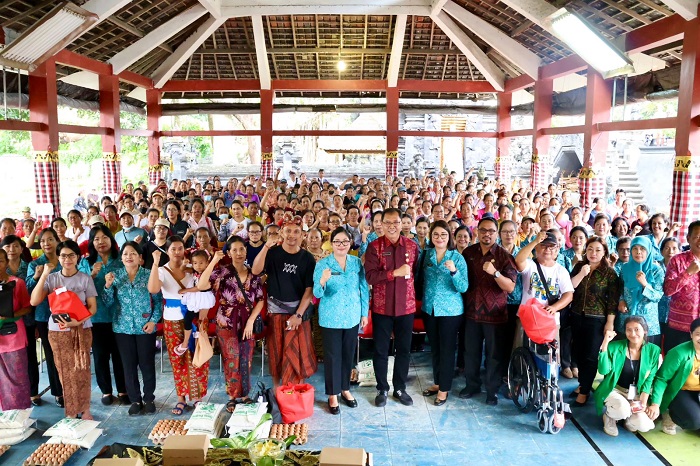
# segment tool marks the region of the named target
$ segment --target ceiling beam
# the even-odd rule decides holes
[[[201,5],[214,17],[219,18],[222,16],[221,11],[221,0],[198,0]]]
[[[502,0],[500,1],[534,23],[544,28],[544,19],[556,12],[559,9],[544,0]]]
[[[319,0],[311,2],[298,2],[286,0],[260,0],[256,2],[235,0],[222,0],[221,13],[223,17],[260,15],[262,16],[332,14],[363,15],[394,15],[410,13],[416,15],[429,16],[431,11],[431,5],[429,0],[407,0],[403,1],[389,0],[349,0],[345,2],[341,0]]]
[[[268,90],[271,88],[271,78],[266,46],[264,28],[261,15],[253,15],[251,18],[252,22],[254,39],[258,69],[258,73],[261,89]]]
[[[291,54],[295,55],[312,54],[326,54],[335,55],[342,54],[343,56],[350,55],[387,55],[392,52],[392,48],[371,48],[329,47],[316,48],[310,47],[271,47],[266,49],[268,54]],[[200,48],[193,54],[232,55],[247,55],[256,53],[255,48]],[[456,48],[448,49],[424,48],[408,48],[401,51],[405,55],[459,55],[463,53]]]
[[[170,55],[156,70],[152,76],[156,88],[162,87],[202,43],[216,31],[226,20],[225,18],[217,18],[211,17],[204,23],[177,48],[174,54]]]
[[[162,44],[183,29],[191,24],[205,14],[207,11],[202,5],[196,5],[191,8],[181,13],[155,29],[134,43],[124,49],[112,57],[108,62],[112,64],[115,73],[117,74],[126,69],[154,49]]]
[[[403,47],[406,28],[407,14],[399,14],[396,18],[391,52],[387,77],[389,87],[396,87],[398,79]]]
[[[431,15],[435,15],[439,13],[443,8],[443,7],[447,1],[448,0],[433,0],[431,6]]]
[[[497,91],[504,91],[505,76],[504,72],[493,63],[486,55],[460,28],[444,11],[430,17],[436,24],[477,68],[483,75],[488,82],[490,82]]]
[[[110,16],[106,21],[118,27],[139,38],[143,38],[146,34],[146,33],[124,21],[120,20],[114,16]],[[165,50],[169,53],[173,53],[173,49],[166,44],[161,44],[157,46]]]
[[[531,77],[536,78],[541,61],[538,56],[494,26],[483,20],[452,1],[447,1],[443,7],[443,10],[483,40],[497,51],[502,56],[514,64]]]
[[[680,15],[685,19],[689,21],[697,17],[698,7],[699,3],[698,0],[662,0],[662,2],[668,6],[674,11]]]
[[[89,0],[82,5],[83,8],[96,14],[99,18],[98,23],[104,20],[110,16],[118,12],[122,8],[130,3],[133,0],[120,0],[116,1],[110,0]]]

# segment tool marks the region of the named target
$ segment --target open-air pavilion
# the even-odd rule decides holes
[[[148,137],[149,180],[154,185],[162,175],[161,138],[180,136],[253,136],[261,138],[260,172],[263,177],[273,176],[273,136],[385,136],[386,176],[398,176],[399,138],[410,136],[488,138],[496,140],[495,174],[505,183],[510,178],[510,139],[525,136],[532,140],[531,183],[533,190],[546,190],[545,165],[552,135],[583,134],[583,161],[578,183],[582,206],[605,193],[604,170],[610,132],[671,129],[676,130],[671,216],[684,233],[690,221],[700,218],[700,110],[700,23],[697,0],[186,0],[96,0],[64,2],[33,0],[6,0],[0,3],[2,31],[0,57],[3,70],[5,105],[12,94],[19,103],[28,94],[29,121],[1,119],[0,130],[31,132],[37,202],[53,204],[54,216],[59,216],[60,132],[102,136],[104,192],[120,192],[120,138],[126,135]],[[272,125],[276,97],[310,97],[327,99],[329,109],[337,98],[385,98],[386,130],[279,130]],[[401,99],[496,100],[497,131],[416,131],[400,128]],[[665,88],[647,71],[648,91],[677,91],[678,116],[634,121],[613,121],[610,109],[628,99],[622,77],[646,58],[660,60],[677,74],[677,88]],[[159,121],[173,98],[194,111],[235,112],[234,98],[259,98],[260,129],[193,131],[162,131]],[[583,125],[555,127],[551,123],[557,98],[553,80],[575,74],[586,81]],[[58,117],[59,99],[75,96],[76,86],[83,85],[82,98],[99,103],[100,125],[93,127],[63,124]],[[532,128],[512,129],[511,120],[514,95],[525,90],[534,96]],[[124,104],[146,108],[147,129],[121,129],[119,111]],[[617,52],[602,52],[572,36],[584,30],[602,43],[613,45]],[[585,49],[622,64],[603,69]],[[618,459],[609,464],[623,464],[635,454],[628,441]],[[640,440],[633,448],[646,448]]]

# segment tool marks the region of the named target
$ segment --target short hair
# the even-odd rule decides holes
[[[65,248],[70,250],[75,253],[78,258],[82,256],[79,245],[75,241],[71,240],[66,240],[58,244],[56,249],[57,255],[60,255],[60,251]]]
[[[191,253],[190,259],[193,259],[197,257],[201,257],[205,259],[207,263],[209,262],[210,258],[209,253],[205,250],[197,250]]]
[[[138,242],[132,241],[128,241],[124,243],[120,249],[119,255],[122,256],[124,252],[126,247],[131,247],[137,252],[139,256],[143,256],[143,251],[141,247]]]
[[[649,208],[646,204],[639,204],[638,203],[637,208],[644,212],[648,214],[650,209]]]
[[[498,221],[494,218],[490,216],[488,217],[483,217],[478,223],[477,227],[479,227],[485,222],[492,222],[496,227],[497,230],[499,228]]]
[[[688,232],[687,236],[690,237],[693,235],[693,231],[699,228],[700,228],[700,220],[696,220],[696,221],[691,222],[689,226],[688,227]]]
[[[580,226],[576,226],[571,229],[569,236],[571,238],[575,232],[582,232],[587,239],[589,237],[588,233],[584,227]]]
[[[401,213],[399,209],[393,208],[388,208],[382,212],[382,220],[383,222],[387,215],[395,215],[401,218]]]
[[[261,222],[255,221],[253,221],[247,224],[249,225],[246,226],[246,230],[249,231],[250,231],[251,226],[257,226],[262,230],[260,231],[264,230],[264,227]]]
[[[632,323],[636,323],[640,325],[644,329],[645,333],[645,342],[649,332],[648,325],[646,320],[643,316],[639,315],[634,315],[626,318],[624,323],[625,330],[628,324]],[[692,322],[691,325],[692,327]]]
[[[678,238],[672,237],[666,237],[660,244],[660,248],[659,246],[660,251],[663,251],[667,244],[671,242],[675,242],[679,248],[681,247],[680,240],[679,242]]]
[[[181,243],[184,248],[185,244],[183,238],[177,235],[173,235],[169,237],[168,238],[165,245],[165,250],[167,251],[173,244],[177,243]]]
[[[337,227],[339,228],[334,229],[330,236],[330,241],[332,242],[338,234],[345,234],[352,242],[352,238],[350,234],[342,227]]]
[[[690,333],[693,333],[699,326],[700,328],[700,318],[696,318],[698,319],[693,320],[690,325]]]
[[[18,243],[22,249],[23,247],[24,249],[25,244],[23,240],[19,237],[13,234],[4,237],[0,242],[0,249],[4,247],[14,243]]]

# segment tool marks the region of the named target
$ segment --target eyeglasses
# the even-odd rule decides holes
[[[63,254],[59,255],[59,258],[62,259],[74,259],[78,256],[74,253],[70,253],[72,254]]]
[[[545,245],[546,244],[540,244],[541,247],[545,250],[554,250],[559,248],[559,246],[557,245],[553,245],[549,244]]]
[[[502,230],[501,233],[507,235],[515,235],[516,233],[516,231],[514,230]]]
[[[351,241],[347,240],[335,240],[331,242],[333,243],[332,244],[336,246],[340,246],[344,247],[350,245]]]
[[[260,230],[249,230],[249,234],[260,234],[263,232]]]
[[[497,233],[497,230],[480,228],[478,229],[479,233],[484,234],[492,235]]]
[[[401,221],[390,222],[386,221],[382,221],[383,224],[389,226],[397,226],[401,225]]]
[[[435,233],[431,236],[434,238],[446,239],[449,238],[449,234],[447,233]]]

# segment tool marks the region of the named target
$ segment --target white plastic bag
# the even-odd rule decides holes
[[[193,430],[206,431],[213,431],[218,419],[222,415],[225,405],[223,404],[217,404],[200,402],[197,406],[185,426],[189,431]]]
[[[9,410],[0,412],[0,429],[20,428],[24,427],[25,422],[29,419],[33,408],[31,408],[24,410]]]
[[[46,443],[55,444],[65,444],[76,445],[83,448],[88,449],[92,448],[98,439],[103,433],[103,429],[96,428],[87,433],[83,437],[77,438],[67,438],[58,436],[54,436],[49,439]]]
[[[0,438],[4,438],[15,437],[23,434],[27,429],[33,425],[37,420],[29,418],[24,422],[24,426],[16,428],[0,429]]]
[[[55,424],[44,433],[44,436],[52,437],[56,436],[68,439],[78,439],[83,437],[94,429],[99,425],[99,421],[71,418],[64,418]]]
[[[263,402],[259,403],[243,403],[237,404],[231,416],[226,425],[228,428],[229,432],[239,432],[243,430],[247,430],[249,431],[255,428],[258,424],[263,415],[267,412],[267,402]]]
[[[14,445],[19,443],[25,440],[31,436],[31,435],[37,430],[33,428],[29,428],[24,431],[21,435],[13,437],[4,438],[0,438],[0,445]]]

